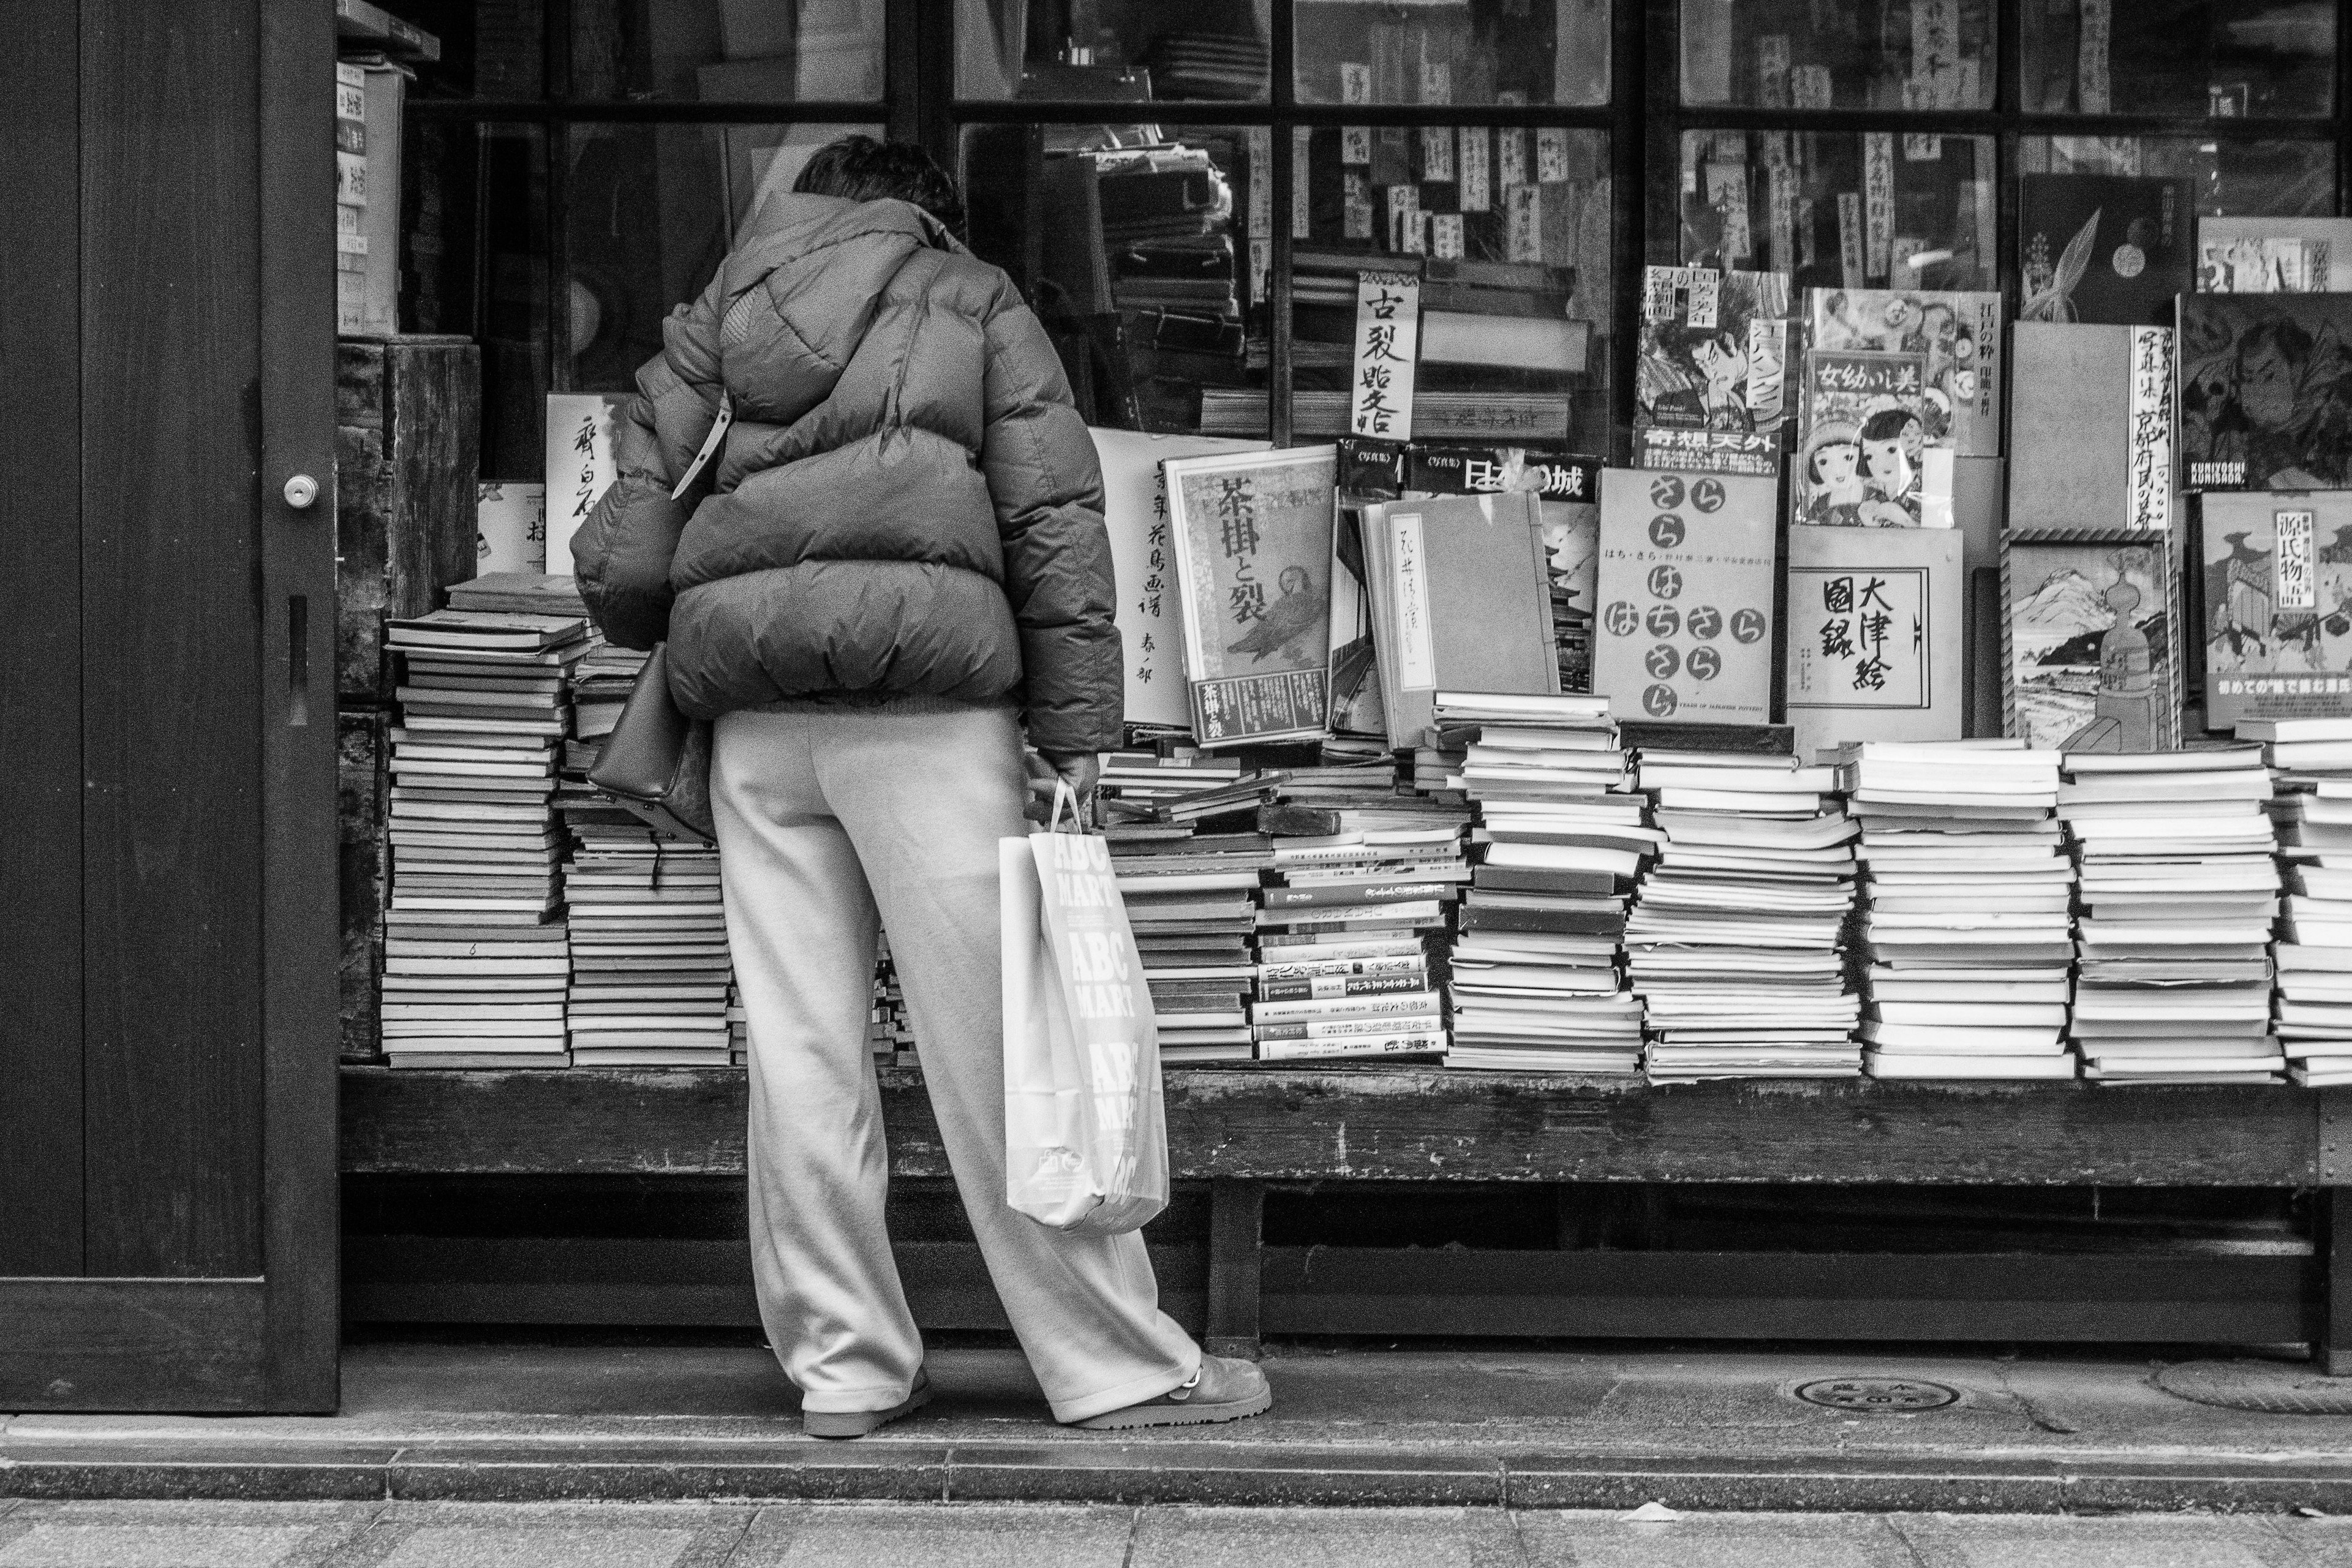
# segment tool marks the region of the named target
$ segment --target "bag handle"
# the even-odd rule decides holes
[[[1083,833],[1084,829],[1079,820],[1079,798],[1066,779],[1056,776],[1055,796],[1046,828],[1049,833],[1062,831],[1060,822],[1065,802],[1068,803],[1071,817],[1070,831]]]

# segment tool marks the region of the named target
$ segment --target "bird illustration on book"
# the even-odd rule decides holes
[[[2084,278],[2091,259],[2102,211],[2096,208],[2066,246],[2053,269],[2047,262],[2047,237],[2037,233],[2030,243],[2024,278],[2026,297],[2019,320],[2070,322],[2078,319],[2071,297]]]
[[[1229,654],[1251,654],[1254,665],[1279,653],[1291,661],[1306,658],[1309,652],[1303,639],[1323,629],[1327,607],[1312,595],[1313,578],[1306,568],[1293,564],[1283,569],[1277,577],[1278,599],[1257,614],[1249,633],[1225,647]]]

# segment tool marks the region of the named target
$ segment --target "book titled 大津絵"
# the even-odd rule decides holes
[[[1432,721],[1434,695],[1442,689],[1544,696],[1559,692],[1559,676],[1553,636],[1551,587],[1538,500],[1530,491],[1470,496],[1440,496],[1374,505],[1364,510],[1362,526],[1383,703],[1391,746],[1416,745]]]
[[[1958,530],[1864,530],[1801,527],[1790,530],[1789,544],[1785,703],[1799,757],[1810,757],[1821,749],[1863,742],[1957,740],[1962,732],[1963,538]]]
[[[2028,174],[2022,177],[2020,216],[2023,297],[2019,320],[2131,325],[2171,324],[2171,300],[2191,289],[2194,273],[2194,209],[2190,182],[2175,178],[2076,174]]]
[[[1761,478],[1610,468],[1602,477],[1593,677],[1594,693],[1608,696],[1613,716],[1675,722],[1763,724],[1769,721],[1776,545],[1777,482]]]
[[[2248,720],[2352,717],[2352,491],[2208,492],[2198,502],[2204,595],[2205,707],[2207,727],[2221,730]]]
[[[2008,526],[2014,530],[2163,531],[2170,526],[2174,472],[2175,333],[2168,327],[2020,321],[2011,341],[2014,378]]]
[[[2179,300],[2179,405],[2182,489],[2191,491],[2217,489],[2308,489],[2352,488],[2352,296],[2333,294],[2183,295]]]
[[[1191,718],[1166,493],[1160,466],[1164,459],[1266,450],[1271,443],[1260,440],[1156,435],[1126,430],[1091,429],[1103,478],[1105,519],[1119,598],[1116,610],[1125,664],[1125,719],[1129,723],[1177,729],[1189,729]]]
[[[1331,575],[1337,509],[1337,447],[1324,446],[1168,460],[1164,464],[1193,735],[1204,749],[1281,739],[1319,738],[1327,733],[1330,684]]]

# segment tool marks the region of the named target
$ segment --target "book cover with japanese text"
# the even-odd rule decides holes
[[[1770,721],[1778,482],[1769,479],[1612,468],[1602,474],[1593,687],[1620,719],[1754,724]]]
[[[1963,539],[1957,530],[1868,530],[1799,528],[1790,531],[1788,573],[1785,706],[1801,759],[1822,748],[1859,742],[1955,740],[1962,735]]]

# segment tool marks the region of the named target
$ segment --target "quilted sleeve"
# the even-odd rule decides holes
[[[682,500],[671,500],[677,476],[687,470],[715,420],[722,391],[716,331],[719,282],[716,279],[698,301],[679,307],[664,324],[665,348],[637,373],[638,392],[615,410],[614,437],[615,477],[573,537],[572,548],[578,585],[592,617],[608,640],[623,647],[647,650],[665,638],[674,594],[668,576],[680,533],[708,480],[701,477]]]
[[[985,330],[985,433],[981,466],[995,510],[1003,552],[1006,590],[1022,645],[1027,727],[1031,742],[1043,752],[1063,754],[1115,749],[1120,742],[1124,704],[1123,651],[1114,616],[1116,595],[1097,458],[1054,349],[1038,320],[1005,279],[989,307]]]

